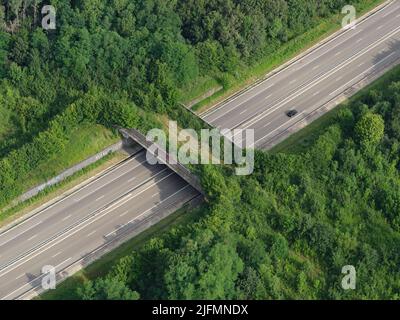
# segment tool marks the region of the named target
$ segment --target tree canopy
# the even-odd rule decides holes
[[[198,210],[197,219],[188,225],[180,225],[150,241],[130,255],[131,269],[124,267],[128,272],[126,285],[146,299],[398,299],[400,295],[399,250],[400,238],[400,135],[398,130],[400,121],[400,68],[390,78],[366,92],[348,105],[340,108],[327,127],[323,127],[299,150],[290,149],[283,153],[256,152],[255,172],[252,176],[238,177],[220,167],[202,165],[199,173],[209,201]],[[356,290],[342,290],[342,266],[353,265],[357,274]],[[366,150],[360,140],[366,139],[375,146]]]

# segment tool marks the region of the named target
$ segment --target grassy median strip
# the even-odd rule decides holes
[[[195,90],[192,85],[180,90],[180,98],[185,103],[192,100],[217,86],[219,82],[215,79],[220,79],[228,77],[228,85],[225,85],[223,89],[206,99],[193,106],[192,109],[197,112],[203,112],[225,99],[236,92],[245,88],[264,76],[279,66],[295,57],[315,45],[322,40],[340,29],[343,15],[338,14],[322,20],[315,27],[301,35],[285,43],[272,53],[266,55],[250,66],[244,65],[240,66],[236,72],[236,77],[222,73],[208,78],[202,78],[198,87]],[[365,3],[357,5],[357,15],[360,17],[387,0],[371,0]]]

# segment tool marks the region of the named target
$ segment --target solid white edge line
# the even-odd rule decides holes
[[[76,190],[70,194],[64,197],[52,204],[41,210],[40,211],[8,229],[1,233],[0,232],[0,237],[19,227],[23,225],[34,218],[44,213],[55,206],[63,202],[68,199],[95,183],[99,181],[110,174],[121,168],[132,161],[136,160],[140,155],[142,151],[137,154],[131,158],[124,161],[116,166],[116,167],[100,176],[98,178],[91,181],[87,184]]]
[[[44,275],[41,275],[37,277],[29,282],[18,288],[5,296],[3,296],[0,300],[4,300],[8,297],[12,295],[16,292],[29,285]],[[177,194],[188,187],[190,187],[190,185],[186,185],[186,186],[182,188],[176,192],[172,195],[168,197],[161,202],[156,205],[157,206],[161,205],[162,203],[166,201],[173,196]],[[136,219],[142,216],[148,212],[148,211],[152,210],[155,206],[153,206],[153,207],[147,210],[143,213],[135,218]],[[57,270],[57,266],[58,267],[71,259],[71,257],[64,261],[60,264],[55,267]],[[133,218],[129,223],[134,220]],[[131,200],[132,199],[128,199],[127,201]],[[122,204],[120,205],[122,205],[126,203],[126,202]],[[51,247],[47,248],[50,249]],[[80,258],[78,261],[81,260]],[[15,268],[11,269],[14,270]],[[167,178],[169,176],[168,174]],[[97,218],[96,222],[98,220]],[[54,246],[53,244],[52,248]],[[96,247],[95,251],[97,249]],[[0,278],[2,276],[1,274]],[[61,269],[60,272],[62,271]]]
[[[267,78],[263,80],[255,86],[251,86],[247,89],[244,89],[243,93],[232,99],[227,98],[225,102],[222,102],[220,106],[215,108],[211,110],[206,111],[198,116],[205,119],[206,117],[210,116],[219,110],[223,108],[228,104],[238,99],[244,95],[249,92],[273,78],[286,70],[291,67],[302,61],[310,55],[318,51],[334,41],[340,38],[345,35],[354,29],[348,29],[344,31],[342,29],[337,31],[339,33],[331,39],[328,38],[326,42],[319,46],[315,48],[311,48],[309,53],[301,57],[296,60],[296,56],[294,59],[287,62],[288,63],[287,68],[284,68],[276,73]],[[354,36],[363,31],[363,29],[359,29],[359,26],[366,22],[375,17],[380,13],[396,2],[394,1],[386,3],[386,5],[380,8],[378,7],[371,11],[377,10],[374,12],[368,12],[363,16],[356,20],[355,28],[357,28],[358,32],[351,36]],[[303,66],[305,66],[314,61],[322,56],[321,54],[314,59]],[[349,39],[347,39],[342,41],[331,49],[335,48]],[[209,122],[214,120],[206,120]]]
[[[176,173],[172,172],[155,183],[152,184],[139,192],[135,194],[131,197],[126,196],[110,206],[110,207],[100,212],[96,215],[91,217],[87,220],[80,224],[74,227],[58,237],[52,240],[48,243],[25,256],[19,260],[15,261],[3,268],[0,272],[0,278],[42,253],[51,248],[55,245],[68,238],[92,223],[98,220],[109,213],[123,205],[127,202],[143,193],[149,189],[155,186],[162,181],[175,174]]]

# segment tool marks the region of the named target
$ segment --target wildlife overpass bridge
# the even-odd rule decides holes
[[[119,130],[123,137],[127,139],[131,139],[140,145],[144,148],[161,163],[165,165],[181,177],[189,184],[202,194],[204,194],[201,184],[198,177],[188,170],[185,166],[178,162],[176,158],[158,145],[156,144],[158,151],[157,155],[152,149],[151,146],[154,146],[154,142],[148,141],[146,137],[136,129],[130,129],[120,128]]]

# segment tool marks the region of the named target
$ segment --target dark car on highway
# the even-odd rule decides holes
[[[290,110],[285,114],[289,117],[295,117],[293,116],[297,115],[298,111],[293,109],[294,110]]]

